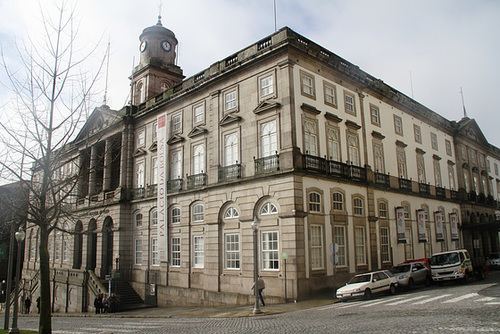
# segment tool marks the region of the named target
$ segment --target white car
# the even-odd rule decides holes
[[[395,295],[398,284],[397,280],[392,273],[386,270],[378,271],[355,275],[345,286],[338,289],[335,296],[342,301],[353,298],[362,297],[366,299],[370,299],[373,293],[383,292],[387,292]]]

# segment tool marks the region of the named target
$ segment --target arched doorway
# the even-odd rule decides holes
[[[74,232],[74,241],[73,262],[73,269],[81,269],[82,262],[83,242],[83,225],[81,221],[77,221]]]
[[[87,264],[86,269],[88,270],[92,270],[92,271],[96,268],[97,248],[97,225],[95,219],[92,219],[89,223],[88,227],[87,236]]]
[[[101,277],[112,274],[113,258],[113,230],[112,232],[113,223],[112,218],[108,216],[104,221],[102,233],[102,252],[101,261],[102,265],[101,270]]]

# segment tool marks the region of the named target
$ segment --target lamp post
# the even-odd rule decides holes
[[[258,272],[259,268],[258,263],[258,224],[255,218],[254,217],[254,221],[252,223],[253,236],[254,252],[254,287],[255,301],[254,305],[253,314],[258,314],[262,313],[259,306],[259,302],[258,279]]]
[[[20,332],[18,328],[17,321],[18,316],[19,300],[18,301],[19,295],[19,281],[21,270],[21,263],[22,249],[23,243],[25,236],[25,231],[21,230],[15,233],[15,238],[18,243],[17,258],[17,262],[15,282],[15,286],[14,305],[12,325],[9,333],[19,334]]]
[[[115,280],[115,296],[117,293],[117,289],[119,274],[120,276],[119,269],[119,260],[120,256],[119,253],[116,253],[115,256],[115,272],[114,276]]]

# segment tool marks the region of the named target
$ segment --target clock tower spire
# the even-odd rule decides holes
[[[162,17],[159,14],[157,24],[144,29],[142,33],[139,37],[140,43],[139,49],[140,53],[140,64],[134,68],[131,78],[132,92],[132,104],[137,105],[151,98],[165,90],[180,83],[184,78],[182,69],[175,64],[176,60],[176,51],[178,43],[174,33],[163,26],[161,21]]]

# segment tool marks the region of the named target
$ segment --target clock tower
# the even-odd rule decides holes
[[[170,30],[164,27],[161,22],[161,16],[159,16],[157,24],[148,28],[144,29],[139,38],[140,42],[139,50],[140,52],[140,64],[134,68],[131,78],[132,92],[132,104],[137,105],[144,102],[165,90],[180,83],[184,78],[182,69],[175,64],[176,60],[176,50],[178,43],[174,33]]]

